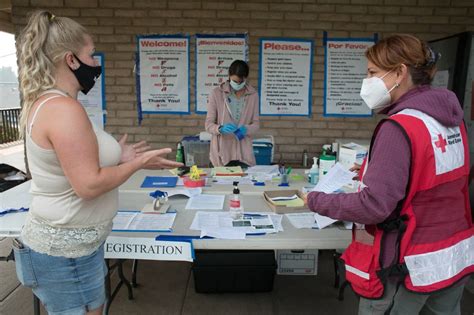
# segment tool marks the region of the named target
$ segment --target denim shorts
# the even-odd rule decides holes
[[[36,252],[25,245],[22,246],[13,246],[15,256],[17,277],[23,285],[32,289],[34,294],[39,298],[49,314],[72,315],[82,315],[89,311],[95,310],[104,304],[106,301],[104,280],[107,273],[107,268],[105,264],[104,257],[103,246],[90,255],[77,258],[56,257]]]

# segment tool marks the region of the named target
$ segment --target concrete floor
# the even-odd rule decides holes
[[[332,259],[332,251],[320,251],[319,264],[319,271],[317,276],[276,276],[273,291],[266,293],[248,293],[200,294],[195,292],[190,263],[178,262],[140,261],[138,272],[138,287],[134,289],[135,298],[131,300],[127,299],[126,291],[123,287],[111,307],[110,314],[114,315],[131,314],[180,314],[184,315],[197,314],[224,314],[228,315],[239,314],[332,314],[357,314],[358,299],[350,289],[346,289],[345,300],[341,301],[336,300],[337,290],[333,287],[334,277]],[[465,290],[462,302],[462,314],[474,315],[474,294]],[[130,276],[131,264],[127,261],[126,274]]]

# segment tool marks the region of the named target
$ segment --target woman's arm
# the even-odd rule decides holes
[[[411,158],[411,152],[410,145],[404,133],[399,126],[387,121],[380,128],[373,146],[371,159],[366,173],[363,178],[363,183],[367,186],[360,193],[336,194],[328,194],[317,192],[308,193],[308,205],[311,210],[318,213],[335,219],[355,222],[363,224],[376,224],[382,222],[390,216],[398,204],[405,196],[409,178]]]
[[[247,134],[251,136],[255,135],[258,131],[260,127],[259,122],[259,117],[258,98],[258,94],[256,93],[252,95],[253,98],[257,98],[257,99],[252,100],[253,108],[252,115],[250,123],[246,126],[247,130]]]
[[[99,163],[99,151],[96,136],[86,113],[81,105],[75,100],[68,98],[61,98],[61,101],[50,102],[43,114],[48,114],[49,118],[47,127],[45,128],[46,136],[51,143],[61,164],[62,168],[72,187],[78,196],[85,199],[92,199],[121,185],[136,171],[143,168],[155,169],[169,167],[177,167],[183,164],[167,160],[162,157],[171,152],[171,149],[164,149],[145,152],[138,156],[117,166],[100,168]]]
[[[215,89],[209,94],[209,95],[207,107],[207,113],[205,123],[205,130],[210,133],[214,135],[216,135],[220,134],[219,129],[220,125],[218,121],[217,121],[219,116],[218,113],[218,106],[217,93]]]

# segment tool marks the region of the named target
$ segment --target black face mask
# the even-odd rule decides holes
[[[75,55],[73,56],[78,60],[80,64],[79,68],[75,69],[76,70],[71,69],[71,70],[75,76],[82,88],[82,93],[86,94],[92,89],[95,84],[96,80],[100,77],[102,70],[102,66],[90,66],[84,63]]]

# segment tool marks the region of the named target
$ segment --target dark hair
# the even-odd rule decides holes
[[[237,75],[240,78],[247,78],[249,73],[249,68],[246,62],[241,60],[237,60],[233,61],[229,68],[229,76],[233,75]]]
[[[440,57],[440,54],[435,52],[429,47],[427,43],[412,35],[406,34],[398,34],[382,39],[366,51],[366,57],[378,67],[387,71],[394,70],[404,64],[408,67],[412,80],[415,85],[423,85],[430,84],[436,72],[436,63]]]

